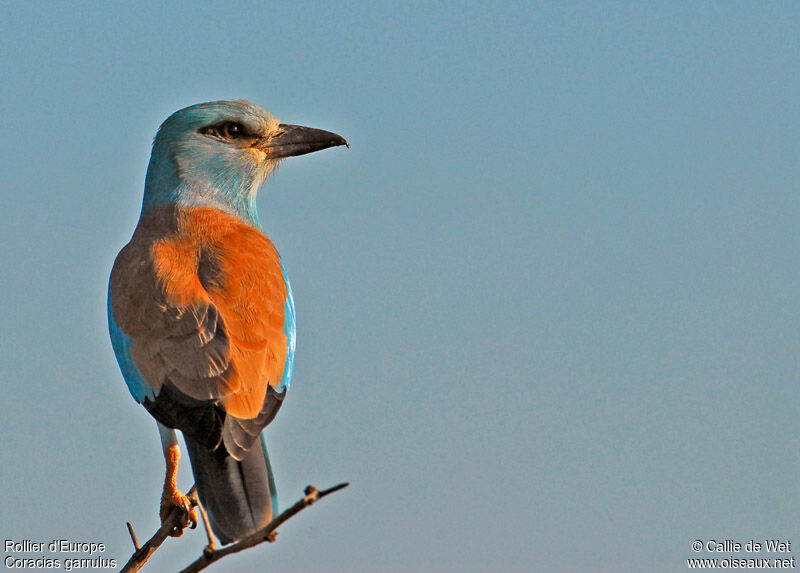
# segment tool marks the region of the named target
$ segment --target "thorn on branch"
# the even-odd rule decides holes
[[[126,522],[127,528],[135,549],[135,551],[138,551],[141,547],[132,526],[130,522]]]
[[[308,485],[304,491],[305,496],[303,500],[307,505],[311,505],[317,500],[319,491],[312,485]]]

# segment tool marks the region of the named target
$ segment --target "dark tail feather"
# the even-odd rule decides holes
[[[209,515],[212,529],[223,544],[231,543],[254,532],[268,523],[277,512],[277,498],[273,475],[262,434],[260,448],[255,444],[240,462],[228,455],[223,445],[212,451],[189,437],[185,437],[200,500]]]

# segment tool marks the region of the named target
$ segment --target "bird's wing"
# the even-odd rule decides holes
[[[209,208],[196,208],[180,212],[174,225],[163,223],[172,219],[156,216],[142,220],[130,243],[119,253],[112,271],[109,290],[109,321],[116,353],[132,394],[140,401],[157,396],[164,384],[170,385],[174,395],[197,401],[215,401],[230,416],[244,420],[261,418],[266,405],[267,386],[279,387],[286,367],[289,346],[284,324],[288,289],[277,252],[271,242],[263,234],[233,217]]]

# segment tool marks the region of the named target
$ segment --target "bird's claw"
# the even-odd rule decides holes
[[[164,491],[161,502],[160,509],[160,518],[162,525],[168,520],[173,508],[178,507],[181,512],[181,518],[179,524],[174,527],[169,533],[170,536],[179,537],[183,535],[183,530],[188,527],[192,529],[197,528],[198,518],[198,514],[196,509],[186,495],[176,489],[171,491]]]

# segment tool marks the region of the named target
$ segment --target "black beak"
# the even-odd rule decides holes
[[[279,158],[302,155],[331,147],[343,145],[349,146],[346,140],[338,134],[318,129],[307,127],[285,124],[279,124],[279,130],[259,146],[266,150],[271,158]]]

